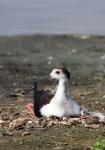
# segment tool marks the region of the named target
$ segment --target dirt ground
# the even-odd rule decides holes
[[[33,92],[32,87],[35,80],[48,76],[53,67],[54,67],[58,64],[62,64],[70,68],[72,77],[70,83],[70,95],[74,96],[81,105],[92,111],[97,111],[105,113],[105,37],[99,36],[73,35],[34,35],[32,36],[1,37],[0,38],[0,150],[11,150],[18,149],[22,150],[35,149],[63,149],[75,149],[89,148],[95,143],[96,139],[101,137],[104,138],[105,136],[105,125],[103,124],[96,123],[95,120],[89,119],[85,119],[86,123],[90,124],[94,124],[97,126],[86,128],[83,121],[65,121],[61,119],[56,118],[52,118],[48,120],[47,118],[40,118],[42,119],[34,118],[28,113],[26,109],[26,104],[33,101]],[[51,90],[55,89],[56,82],[44,81],[43,82],[39,82],[38,86],[42,88],[47,88]]]

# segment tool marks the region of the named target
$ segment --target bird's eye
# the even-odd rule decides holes
[[[56,74],[60,74],[60,71],[56,71]]]

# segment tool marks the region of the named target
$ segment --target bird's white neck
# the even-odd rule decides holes
[[[59,82],[55,96],[56,100],[57,101],[62,102],[60,101],[64,101],[62,100],[66,97],[66,93],[68,86],[68,80],[66,79],[62,79],[60,80],[59,81]]]

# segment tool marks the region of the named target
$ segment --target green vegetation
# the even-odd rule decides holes
[[[93,150],[101,150],[105,149],[105,139],[97,139],[96,143],[95,144],[92,149]]]

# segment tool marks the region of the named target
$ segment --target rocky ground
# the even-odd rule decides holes
[[[26,109],[26,104],[33,101],[33,82],[38,79],[40,79],[48,75],[54,66],[58,64],[62,64],[70,68],[72,76],[70,83],[70,94],[75,97],[80,104],[90,110],[95,111],[99,111],[105,113],[105,57],[105,37],[98,36],[74,35],[67,36],[65,35],[60,36],[48,35],[36,35],[34,36],[28,36],[6,37],[0,37],[0,148],[4,150],[25,149],[56,149],[89,148],[95,143],[96,139],[101,137],[104,138],[105,136],[105,128],[104,123],[100,123],[97,119],[94,119],[89,116],[81,118],[37,118],[29,113]],[[39,82],[38,85],[40,88],[49,89],[52,91],[54,90],[57,83],[47,80],[48,81]]]

